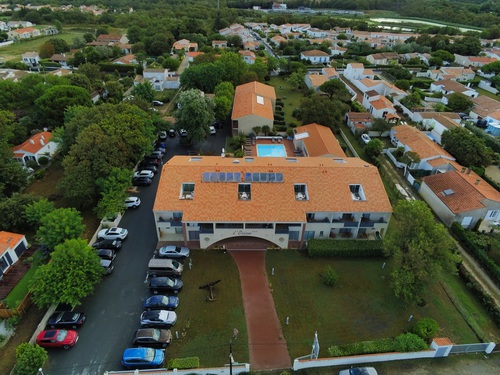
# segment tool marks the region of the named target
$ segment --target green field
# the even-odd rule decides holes
[[[272,77],[268,84],[274,87],[276,93],[276,97],[282,99],[284,104],[283,108],[284,114],[285,112],[284,118],[287,124],[291,123],[295,123],[298,125],[302,125],[297,119],[292,116],[293,110],[298,107],[299,107],[301,102],[304,98],[304,96],[301,90],[293,90],[288,82],[283,77],[279,76],[277,77]]]

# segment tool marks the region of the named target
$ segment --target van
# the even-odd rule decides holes
[[[160,276],[167,276],[180,277],[183,271],[183,265],[177,261],[172,259],[165,259],[153,258],[149,261],[148,268],[148,272],[149,276],[153,277]]]

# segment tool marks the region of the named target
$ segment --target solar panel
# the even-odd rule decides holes
[[[202,175],[202,182],[209,182],[210,180],[210,173],[208,172],[203,172]]]
[[[281,173],[276,173],[276,181],[279,182],[283,182],[283,174]]]
[[[202,172],[202,182],[241,182],[241,173],[237,172],[233,173],[234,172]],[[249,177],[251,182],[252,173],[246,173],[245,178],[248,182]]]
[[[268,173],[260,173],[260,181],[263,182],[267,182],[268,180]]]
[[[269,173],[268,180],[270,182],[276,182],[276,174],[274,173]]]
[[[226,173],[224,172],[220,172],[218,178],[219,176],[219,182],[226,182]]]

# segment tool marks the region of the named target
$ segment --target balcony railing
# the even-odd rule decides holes
[[[327,218],[318,219],[312,218],[307,218],[307,222],[312,223],[330,223],[330,220]]]
[[[212,234],[214,233],[214,229],[212,228],[201,228],[201,226],[199,232],[205,234]]]

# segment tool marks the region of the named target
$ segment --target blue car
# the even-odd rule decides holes
[[[150,348],[139,347],[137,348],[126,348],[123,354],[121,363],[125,368],[129,369],[133,369],[155,367],[162,367],[165,358],[163,350],[156,349]]]
[[[177,308],[179,304],[179,298],[176,296],[154,295],[144,300],[143,306],[145,310],[154,310],[158,309],[163,310],[173,310]]]

